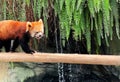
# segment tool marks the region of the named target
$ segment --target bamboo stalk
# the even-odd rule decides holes
[[[36,53],[32,55],[31,54],[21,53],[0,53],[0,61],[3,62],[36,62],[51,63],[64,63],[79,64],[89,64],[104,65],[120,65],[120,56],[118,55],[114,56],[116,55],[97,55],[93,54],[95,55],[80,54],[68,54],[52,53]]]

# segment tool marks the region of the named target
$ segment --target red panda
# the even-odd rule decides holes
[[[23,22],[11,20],[8,20],[0,21],[0,47],[1,49],[4,45],[6,52],[13,51],[13,53],[18,46],[20,44],[24,52],[29,53],[34,53],[34,51],[30,49],[30,46],[29,48],[28,44],[30,37],[36,37],[34,38],[39,39],[43,36],[44,32],[44,25],[42,19],[38,20],[40,21],[30,22]],[[11,47],[11,40],[15,40],[14,41],[12,48]]]

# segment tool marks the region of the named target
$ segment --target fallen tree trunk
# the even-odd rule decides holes
[[[95,55],[81,54],[68,54],[52,53],[37,53],[30,55],[32,54],[20,53],[0,53],[0,61],[3,62],[36,62],[51,63],[64,63],[79,64],[89,64],[104,65],[120,65],[120,57],[118,54],[117,56],[113,55],[97,55],[93,54]]]

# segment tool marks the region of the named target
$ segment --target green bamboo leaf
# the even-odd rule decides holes
[[[72,11],[71,4],[72,0],[65,0],[65,5],[66,11],[68,16],[66,16],[70,19],[68,20],[70,24],[72,20]],[[65,11],[64,10],[64,12],[65,12]]]
[[[94,25],[93,27],[94,23],[93,25],[94,21],[94,20],[92,16],[90,16],[91,22],[91,31],[93,31]]]
[[[78,0],[72,0],[72,11],[75,11],[76,9],[75,10],[76,2]]]
[[[65,0],[59,0],[60,4],[60,10],[62,10]]]
[[[114,39],[113,38],[113,30],[114,24],[113,26],[114,21],[113,18],[113,14],[111,12],[110,19],[110,40]]]
[[[75,25],[78,25],[80,21],[81,18],[79,17],[81,16],[79,12],[79,11],[76,10],[73,14]]]
[[[68,22],[64,23],[64,24],[66,32],[66,39],[68,40],[70,32],[70,27],[69,22]]]
[[[86,20],[85,25],[85,34],[87,45],[87,49],[90,54],[91,50],[91,34],[90,21],[88,10],[86,10],[84,16],[85,14],[85,22]]]
[[[30,0],[25,0],[25,1],[28,7],[30,4]]]
[[[110,7],[109,0],[102,0],[102,7],[103,11],[102,9],[103,14],[103,18],[104,30],[106,35],[109,36],[110,31],[109,33],[110,20]]]
[[[95,29],[98,30],[98,19],[97,14],[94,19],[95,24],[94,22],[95,26]]]
[[[47,22],[47,18],[44,14],[44,20],[43,18],[44,23],[45,27],[44,25],[45,29],[45,34],[47,38],[48,36],[48,27]]]
[[[91,48],[91,35],[90,37],[91,34],[90,29],[91,28],[87,27],[86,34],[85,35],[87,43],[87,49],[90,54]]]
[[[37,9],[37,5],[35,4],[37,4],[36,0],[34,0],[33,7],[32,5],[33,9],[34,17],[36,20],[36,17],[37,13],[36,15]]]
[[[7,17],[6,16],[6,11],[7,13],[6,9],[7,5],[6,4],[6,0],[4,0],[3,7],[3,18],[5,21]]]
[[[68,17],[69,16],[71,12],[70,9],[71,11],[70,7],[71,9],[71,0],[65,0],[65,6]]]
[[[111,10],[111,14],[113,15],[115,22],[116,29],[116,33],[119,39],[120,39],[120,34],[119,29],[120,31],[119,24],[119,13],[118,8],[119,10],[118,6],[119,8],[117,1],[115,0],[110,0]],[[111,17],[112,17],[112,16],[111,15]]]
[[[109,44],[107,35],[105,33],[105,41],[107,46],[109,47]]]
[[[85,7],[86,0],[82,0],[80,4],[78,9],[76,10],[79,10],[80,14],[84,12],[83,11]],[[79,4],[78,2],[76,6],[78,7],[78,3]],[[81,0],[76,0],[79,1]]]
[[[58,2],[58,0],[56,0],[55,5],[54,3],[55,15],[59,14],[59,18],[61,18],[60,16],[60,12],[63,10],[60,10],[59,4],[60,5]],[[59,0],[59,1],[60,1],[61,0]]]
[[[81,13],[81,17],[80,15],[81,19],[80,17],[80,24],[83,35],[85,32],[85,24],[86,26],[85,21],[84,13]]]
[[[78,25],[74,25],[73,30],[74,28],[75,33],[74,31],[74,37],[76,41],[79,39],[81,40],[81,30],[79,24]]]
[[[69,20],[70,22],[69,17],[66,13],[66,7],[62,7],[64,8],[60,11],[59,17],[60,21],[60,25],[61,29],[64,29],[65,31],[65,35],[61,36],[62,37],[66,37],[67,41],[68,40],[70,32],[70,24]]]
[[[99,12],[101,8],[102,3],[100,2],[103,0],[93,0],[93,4],[94,6],[95,12]]]
[[[99,12],[98,15],[98,24],[100,33],[102,40],[104,38],[103,33],[103,27],[102,23],[103,21],[103,17],[101,12]]]
[[[91,14],[91,16],[93,16],[94,18],[95,14],[94,5],[93,6],[94,0],[88,0],[88,7]]]
[[[113,16],[111,12],[110,17],[110,29],[109,27],[110,33],[110,38],[112,41],[113,33],[113,25],[114,21],[113,20]]]
[[[96,14],[96,16],[94,18],[94,22],[95,26],[94,24],[95,28],[94,29],[96,30],[93,30],[97,32],[95,32],[96,34],[96,42],[100,47],[101,43],[101,27],[99,26],[100,24],[98,23],[101,23],[99,18],[98,15],[100,14]]]
[[[97,38],[96,36],[98,44],[100,47],[101,45],[101,38],[100,34],[101,34],[99,30],[99,29],[96,30]]]
[[[101,37],[103,37],[103,33],[102,29],[103,31],[102,26],[102,20],[99,14],[98,13],[97,17],[98,15],[97,20],[98,29],[96,29],[97,35],[97,41],[99,46],[101,46]]]
[[[36,9],[37,7],[37,15],[39,19],[41,15],[41,8],[42,10],[41,1],[40,0],[36,1],[37,5]]]
[[[75,34],[75,39],[78,40],[78,35],[80,39],[81,37],[81,29],[80,18],[81,20],[80,15],[78,11],[74,11],[76,12],[72,15],[74,15],[74,19],[73,28],[75,31],[74,36]]]
[[[22,4],[22,5],[20,4],[24,2],[21,0],[19,0],[19,3],[20,7],[18,8],[19,16],[17,20],[25,21],[26,19],[26,13],[24,12],[26,12],[25,8],[26,4]]]
[[[77,0],[77,11],[79,9],[82,2],[82,1],[86,1],[84,0]]]

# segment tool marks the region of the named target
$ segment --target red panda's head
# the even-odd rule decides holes
[[[36,37],[34,38],[40,39],[44,34],[44,25],[42,19],[38,20],[40,21],[31,22],[27,22],[26,27],[26,33],[28,30],[31,36],[32,37]]]

